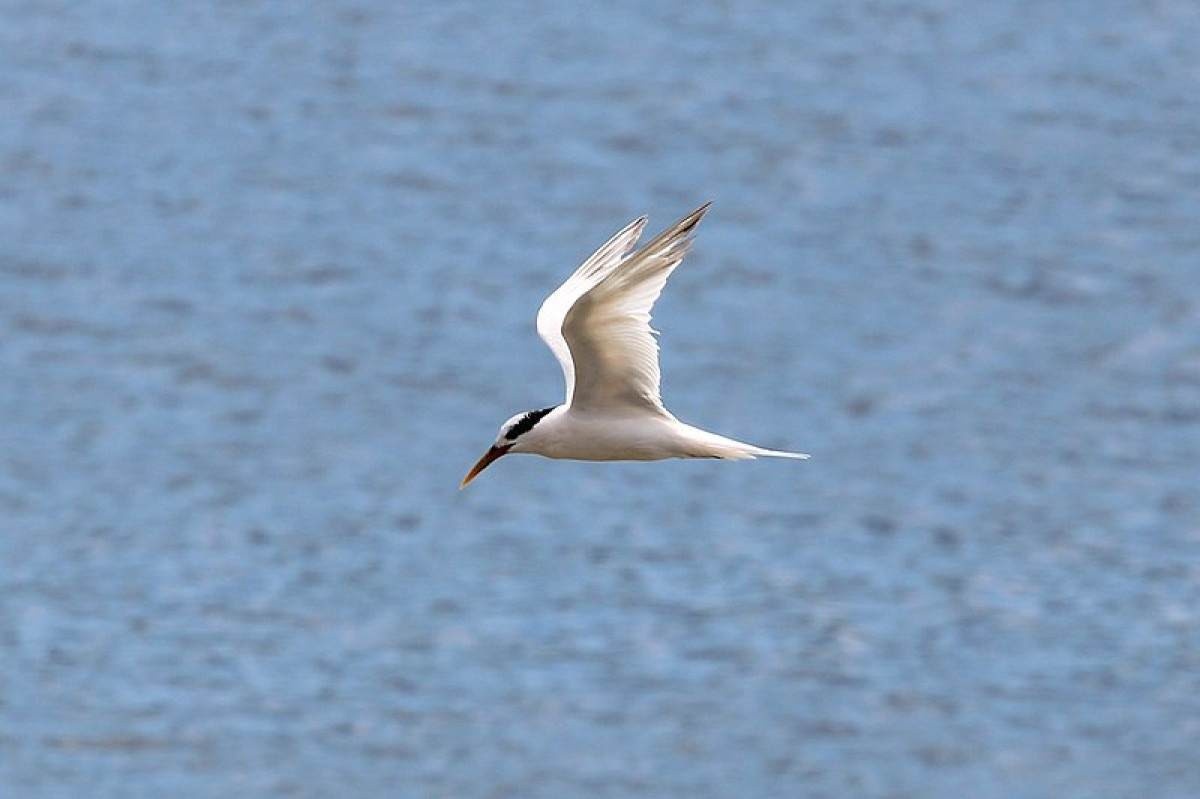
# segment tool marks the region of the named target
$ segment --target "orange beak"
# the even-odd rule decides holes
[[[460,491],[464,488],[479,474],[493,462],[506,454],[512,445],[504,446],[493,446],[480,458],[463,479],[460,485]]]

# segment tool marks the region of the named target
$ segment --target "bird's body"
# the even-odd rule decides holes
[[[537,316],[537,330],[560,362],[566,383],[566,403],[514,416],[501,427],[497,440],[464,479],[463,487],[490,463],[507,453],[532,453],[552,458],[599,461],[686,458],[752,459],[759,456],[804,458],[808,455],[766,449],[720,436],[680,422],[662,405],[657,343],[650,325],[650,311],[668,277],[688,253],[693,230],[708,209],[707,203],[631,254],[646,221],[645,216],[629,224],[586,260],[543,304]]]
[[[550,458],[597,461],[646,461],[673,458],[708,458],[747,459],[762,455],[789,456],[793,454],[767,450],[720,436],[680,422],[669,414],[657,415],[632,413],[628,414],[578,411],[565,406],[557,406],[528,432],[520,437],[521,449],[514,451],[530,451]]]

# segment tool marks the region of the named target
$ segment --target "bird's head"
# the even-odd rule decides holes
[[[460,485],[460,489],[464,488],[491,463],[510,452],[516,453],[533,451],[530,446],[532,440],[530,434],[537,424],[555,408],[551,407],[519,413],[511,417],[500,427],[495,442],[476,463],[467,474]]]

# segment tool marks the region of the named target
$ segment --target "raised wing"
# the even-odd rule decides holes
[[[689,251],[693,231],[711,204],[706,204],[673,225],[634,254],[628,256],[645,223],[645,217],[635,221],[611,239],[546,300],[538,314],[537,329],[561,363],[567,383],[567,404],[573,409],[588,411],[613,411],[623,408],[667,414],[661,401],[657,342],[650,324],[652,308],[668,278]]]
[[[536,327],[539,334],[554,354],[563,371],[566,387],[565,404],[571,405],[575,382],[575,370],[570,348],[563,334],[563,322],[568,312],[579,297],[595,285],[601,277],[620,263],[635,246],[647,221],[646,217],[642,216],[627,225],[594,253],[557,289],[544,301],[537,315]]]

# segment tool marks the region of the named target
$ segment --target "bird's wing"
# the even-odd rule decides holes
[[[594,253],[557,289],[546,298],[538,312],[536,324],[538,333],[551,350],[560,364],[566,384],[566,405],[571,404],[575,383],[575,371],[570,348],[563,334],[563,321],[578,298],[585,293],[605,274],[621,262],[635,246],[647,221],[646,217],[642,216],[627,225]]]
[[[621,407],[666,414],[661,401],[657,342],[650,324],[651,310],[669,276],[690,249],[692,232],[709,207],[707,203],[662,233],[635,253],[628,255],[645,224],[645,217],[635,221],[611,239],[546,300],[538,314],[537,329],[561,363],[567,383],[567,403],[572,409],[612,411]]]

